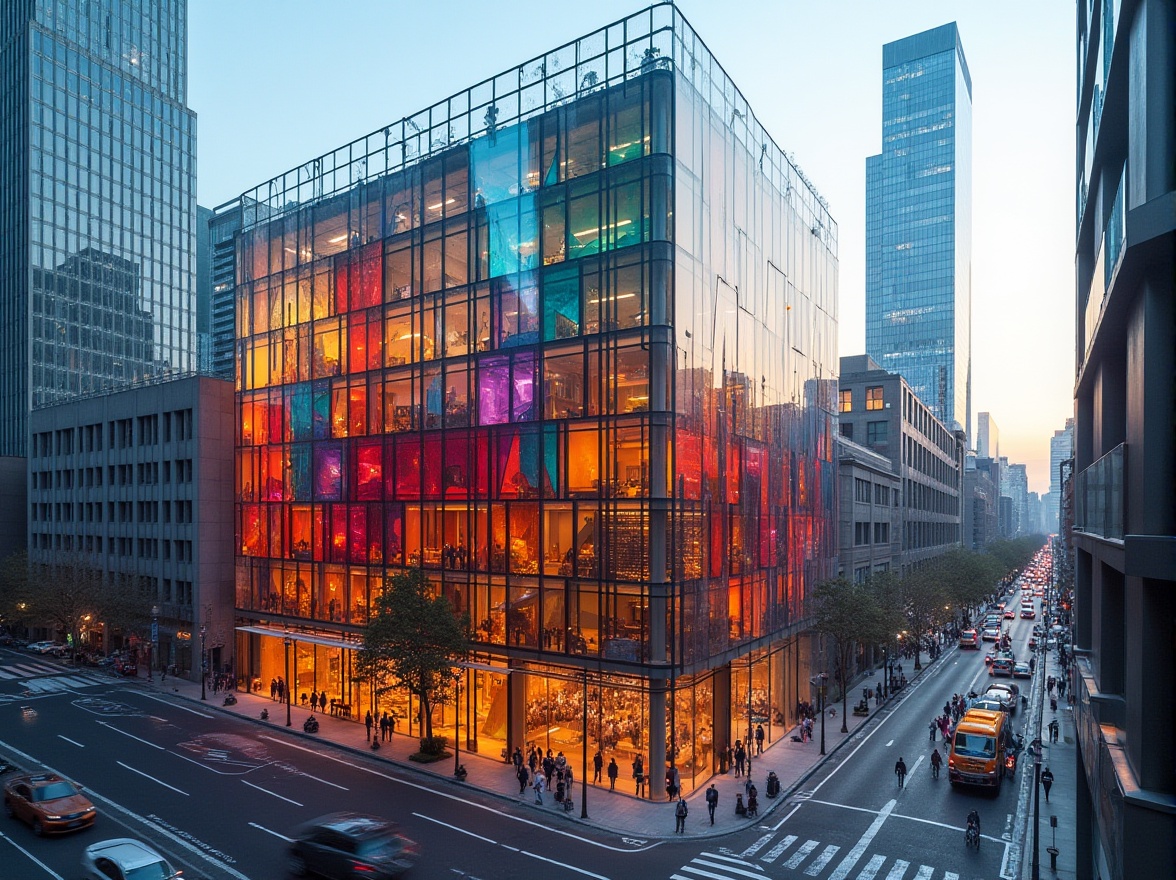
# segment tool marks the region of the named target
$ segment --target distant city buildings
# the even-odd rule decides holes
[[[839,575],[860,583],[876,573],[902,570],[902,483],[891,460],[886,456],[854,442],[842,434],[837,439],[839,494]]]
[[[1077,86],[1075,195],[1076,371],[1072,466],[1063,460],[1050,480],[1058,479],[1064,517],[1069,515],[1068,488],[1073,492],[1073,559],[1062,560],[1063,589],[1073,571],[1074,711],[1078,745],[1076,878],[1110,880],[1171,876],[1176,862],[1176,773],[1171,732],[1176,726],[1176,599],[1176,440],[1173,392],[1176,382],[1176,119],[1176,9],[1170,1],[1108,0],[1077,3]]]
[[[1061,496],[1061,475],[1063,462],[1070,461],[1073,457],[1074,419],[1068,418],[1063,429],[1056,430],[1050,441],[1050,488],[1046,515],[1048,527],[1051,532],[1057,532],[1059,528],[1059,500]]]
[[[987,458],[1000,459],[999,429],[990,412],[982,412],[978,414],[975,444],[975,450],[977,458]]]
[[[966,458],[961,506],[962,510],[962,543],[968,549],[980,551],[999,538],[999,505],[1000,499],[998,481],[993,479],[994,462],[991,458],[980,459],[973,453],[968,453]]]
[[[202,268],[198,282],[199,300],[205,309],[203,331],[206,335],[203,352],[206,359],[202,367],[203,372],[223,378],[234,378],[236,333],[236,263],[237,235],[241,229],[242,220],[241,199],[236,199],[212,209],[199,208],[201,241],[198,265]]]
[[[882,152],[866,160],[866,352],[886,371],[902,375],[912,391],[951,430],[958,424],[969,436],[971,431],[971,281],[972,135],[971,78],[956,25],[951,23],[883,46],[882,109]]]

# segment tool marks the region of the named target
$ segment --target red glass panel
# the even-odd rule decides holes
[[[345,252],[336,256],[334,265],[335,273],[335,285],[336,313],[341,314],[350,310],[350,298],[349,293],[350,289],[349,276],[350,263],[349,254]]]
[[[386,539],[385,544],[385,563],[389,565],[403,565],[404,508],[402,504],[393,503],[384,506]]]
[[[383,491],[383,443],[378,441],[359,444],[356,451],[355,498],[362,501],[382,501]]]
[[[726,467],[727,487],[726,491],[728,503],[735,504],[739,503],[740,499],[741,478],[743,473],[742,460],[742,448],[737,440],[728,442],[728,449]]]
[[[488,498],[491,484],[490,473],[490,432],[487,428],[474,431],[473,456],[473,492],[475,497],[482,498]]]
[[[350,436],[361,436],[368,433],[367,388],[365,384],[352,384],[349,389],[348,410],[348,426]]]
[[[347,555],[347,538],[348,526],[346,505],[338,504],[330,506],[330,528],[328,554],[328,561],[335,562],[345,562]]]
[[[424,494],[426,498],[440,498],[442,494],[441,439],[440,434],[433,433],[425,437],[423,458],[424,470]]]
[[[384,508],[380,505],[369,505],[367,509],[367,562],[374,565],[383,564],[384,560],[384,529],[383,516]]]
[[[355,308],[367,308],[383,304],[383,242],[377,241],[365,246],[362,250],[358,265],[354,266],[352,274],[353,288],[355,288]]]
[[[702,473],[702,438],[695,433],[680,428],[676,433],[675,464],[678,476],[676,491],[678,498],[684,500],[697,500],[701,498]]]
[[[470,464],[469,457],[471,445],[468,432],[451,431],[447,434],[445,442],[443,478],[445,498],[467,498],[470,494]]]
[[[353,563],[363,563],[367,562],[368,540],[367,508],[363,505],[353,504],[348,507],[348,533],[349,561]]]
[[[395,498],[402,500],[415,500],[420,499],[422,454],[420,438],[415,436],[397,436],[395,444],[396,481]]]
[[[264,556],[266,552],[264,545],[261,525],[262,519],[261,506],[257,504],[243,504],[241,508],[241,556]]]

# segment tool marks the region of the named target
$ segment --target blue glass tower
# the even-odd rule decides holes
[[[866,352],[886,370],[901,373],[915,392],[946,424],[958,423],[970,436],[971,394],[971,80],[957,27],[954,22],[883,46],[883,91],[882,154],[866,158]]]

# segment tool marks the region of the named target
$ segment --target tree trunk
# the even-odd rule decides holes
[[[432,738],[432,728],[431,707],[429,702],[427,693],[423,691],[418,694],[421,716],[421,728],[426,738]]]
[[[842,716],[842,724],[841,733],[848,733],[846,710],[847,712],[848,683],[848,668],[849,656],[852,652],[852,647],[844,650],[841,665],[842,670],[841,679],[841,685],[843,709]]]

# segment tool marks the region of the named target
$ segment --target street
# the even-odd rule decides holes
[[[540,872],[551,877],[650,878],[742,880],[747,877],[810,877],[871,880],[962,880],[1010,876],[1025,761],[997,796],[968,789],[952,790],[945,773],[932,780],[927,725],[953,694],[987,687],[983,653],[952,650],[930,667],[784,802],[775,805],[761,794],[763,809],[776,806],[755,829],[707,840],[636,841],[578,824],[531,814],[471,787],[458,787],[286,733],[284,724],[261,725],[197,704],[158,695],[95,671],[73,671],[19,652],[0,651],[0,755],[23,767],[56,771],[83,785],[100,812],[95,828],[56,839],[35,837],[25,824],[5,823],[0,841],[5,880],[76,878],[85,845],[120,835],[143,839],[172,859],[187,878],[273,878],[285,876],[284,847],[292,828],[317,816],[344,808],[394,818],[423,851],[413,877],[511,878]],[[963,819],[974,805],[981,814],[984,833],[979,853],[964,848]],[[1009,625],[1020,657],[1034,622],[1016,620]],[[911,770],[901,790],[892,771],[899,754]],[[689,824],[708,822],[704,809],[692,810]],[[1022,709],[1013,719],[1018,732],[1026,716]]]

